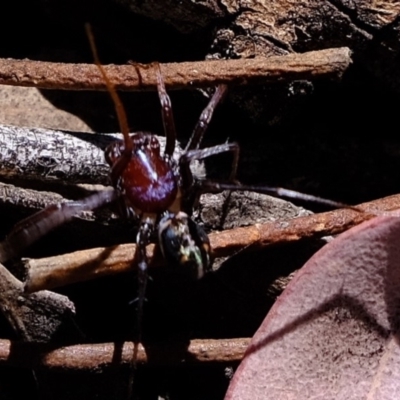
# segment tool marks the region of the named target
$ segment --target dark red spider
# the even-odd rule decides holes
[[[226,85],[219,85],[201,114],[187,146],[177,162],[173,157],[176,139],[175,127],[170,99],[166,91],[159,64],[154,64],[157,77],[157,88],[160,101],[166,141],[165,151],[161,155],[159,142],[154,135],[144,132],[129,135],[128,125],[124,109],[116,92],[99,61],[92,37],[89,35],[96,64],[101,72],[114,102],[123,138],[109,145],[104,153],[111,170],[111,180],[115,190],[98,192],[80,201],[59,204],[51,206],[18,223],[0,246],[0,263],[20,254],[22,250],[58,226],[68,221],[75,215],[87,210],[91,210],[114,201],[119,201],[126,216],[133,215],[141,221],[136,238],[137,250],[136,258],[138,266],[138,328],[140,333],[143,306],[148,278],[148,260],[146,254],[146,247],[155,236],[168,267],[182,270],[196,280],[201,277],[211,269],[210,245],[206,233],[190,217],[195,202],[201,193],[224,190],[253,190],[269,194],[294,198],[326,204],[335,207],[343,206],[339,203],[284,189],[264,186],[244,186],[234,182],[238,160],[239,148],[236,143],[227,143],[207,148],[200,149],[201,143],[214,111],[226,92]],[[225,152],[232,152],[234,156],[232,170],[228,182],[224,183],[195,179],[189,167],[192,160],[199,160]]]
[[[136,239],[137,249],[136,257],[138,268],[138,329],[140,334],[143,305],[148,277],[147,271],[148,261],[146,254],[146,247],[154,237],[157,237],[160,248],[169,268],[179,268],[195,279],[201,278],[211,267],[210,247],[208,237],[202,229],[190,219],[194,202],[202,190],[202,182],[194,179],[189,166],[192,160],[199,160],[219,153],[231,152],[235,155],[231,179],[235,175],[239,149],[237,143],[227,143],[204,149],[199,149],[204,133],[207,128],[216,107],[223,97],[227,89],[225,85],[219,85],[200,117],[187,146],[177,162],[173,157],[176,139],[176,134],[170,99],[166,91],[159,64],[154,64],[157,76],[157,87],[160,100],[166,140],[165,152],[161,154],[159,141],[154,135],[142,132],[130,135],[124,109],[116,92],[99,61],[93,41],[89,33],[96,63],[113,98],[123,138],[109,145],[105,152],[105,157],[111,169],[111,180],[115,190],[98,192],[80,201],[59,204],[51,206],[18,223],[0,246],[0,262],[21,254],[22,250],[53,229],[67,221],[80,212],[93,209],[114,201],[119,201],[124,215],[129,216],[134,215],[140,222]]]
[[[106,150],[106,159],[111,168],[111,179],[118,195],[123,201],[127,214],[133,214],[141,219],[136,240],[139,282],[138,297],[139,330],[147,282],[147,274],[148,262],[146,254],[146,247],[156,231],[162,253],[170,268],[182,267],[189,274],[195,278],[201,278],[211,268],[209,240],[204,231],[190,219],[194,201],[202,190],[201,181],[194,181],[189,165],[192,160],[198,160],[224,152],[234,152],[234,160],[233,177],[236,170],[239,149],[237,143],[228,143],[204,149],[199,149],[200,144],[216,106],[222,98],[226,90],[226,85],[219,85],[209,103],[202,113],[193,133],[189,143],[177,162],[172,158],[175,146],[176,134],[170,99],[166,91],[159,65],[157,65],[157,87],[160,100],[165,133],[167,141],[164,154],[160,155],[160,144],[154,135],[139,132],[129,137],[127,126],[123,121],[120,125],[125,140],[113,143]],[[97,63],[112,93],[114,90],[101,65]],[[118,100],[114,100],[120,113],[122,109]],[[120,120],[125,121],[124,115]]]

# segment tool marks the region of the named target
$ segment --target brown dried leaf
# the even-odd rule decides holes
[[[317,399],[395,399],[400,389],[400,351],[398,343],[400,292],[400,250],[398,243],[400,232],[400,219],[392,216],[374,218],[348,231],[330,243],[312,257],[299,272],[273,307],[254,337],[245,357],[231,383],[226,399]]]

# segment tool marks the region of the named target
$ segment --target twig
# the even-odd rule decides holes
[[[272,222],[210,234],[211,246],[216,257],[227,256],[245,248],[256,249],[279,243],[288,243],[304,239],[313,239],[340,233],[364,221],[384,212],[400,208],[400,195],[396,195],[357,206],[363,213],[350,209],[343,209],[296,218],[283,222]],[[27,292],[32,292],[43,289],[48,289],[72,283],[129,271],[132,267],[132,261],[136,246],[132,244],[126,244],[113,247],[92,249],[58,256],[40,259],[24,259],[28,270],[28,278],[24,287]],[[153,257],[154,245],[150,245],[147,249],[149,257],[152,261],[152,266],[159,266],[162,262],[161,257]]]
[[[0,340],[0,365],[8,365],[32,368],[41,368],[69,370],[93,370],[130,365],[132,356],[133,342],[127,342],[119,344],[113,343],[88,344],[68,346],[55,349],[48,346],[42,346],[19,342],[11,342],[7,340]],[[250,342],[248,338],[239,339],[203,340],[192,340],[187,350],[182,344],[173,345],[169,342],[164,345],[151,346],[145,350],[140,344],[138,355],[138,364],[160,365],[208,363],[226,363],[239,362],[243,357],[244,353]]]
[[[43,180],[60,179],[71,182],[85,182],[109,184],[109,168],[104,159],[104,148],[111,142],[116,140],[116,136],[67,132],[43,129],[31,129],[0,125],[0,159],[1,169],[0,176],[8,178],[12,177],[31,178]]]
[[[62,196],[56,193],[44,191],[38,191],[30,189],[24,189],[13,185],[0,182],[0,204],[10,205],[33,211],[38,211],[50,205],[67,201]]]
[[[111,143],[122,138],[122,134],[102,134],[70,132],[37,128],[28,128],[0,125],[0,177],[9,179],[10,178],[33,179],[43,181],[54,181],[55,179],[73,183],[86,182],[108,185],[110,169],[104,158],[104,149]],[[203,174],[200,163],[192,163],[197,170],[192,171],[196,174]],[[157,136],[163,152],[166,138]],[[182,151],[178,144],[175,150],[174,157],[178,158]]]
[[[351,52],[347,47],[308,52],[301,54],[294,54],[264,58],[229,60],[216,60],[161,64],[161,70],[167,89],[178,89],[186,87],[205,87],[223,83],[236,84],[261,83],[322,78],[332,78],[339,79],[351,63]],[[97,69],[94,65],[82,64],[67,64],[22,60],[0,59],[0,84],[20,86],[33,86],[39,88],[48,89],[87,90],[105,90],[105,84]],[[133,65],[109,65],[104,67],[108,76],[118,90],[132,91],[141,90],[156,90],[156,75],[152,65],[131,64]]]

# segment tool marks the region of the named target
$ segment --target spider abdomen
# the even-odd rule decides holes
[[[189,218],[185,212],[180,212],[176,214],[170,213],[166,213],[160,221],[158,229],[158,237],[161,250],[169,268],[184,274],[193,280],[201,279],[205,274],[211,270],[212,259],[209,238],[202,228]]]

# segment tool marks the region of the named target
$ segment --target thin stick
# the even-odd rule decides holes
[[[2,339],[0,343],[0,365],[15,366],[33,368],[41,368],[69,370],[87,370],[91,371],[111,367],[127,365],[131,362],[131,358],[133,346],[133,342],[125,342],[120,344],[112,343],[87,344],[67,346],[55,349],[51,347],[19,342],[13,342]],[[151,346],[151,353],[158,357],[148,357],[143,346],[139,344],[138,359],[138,364],[161,365],[170,365],[208,363],[225,363],[239,362],[243,357],[244,353],[250,342],[250,338],[238,338],[240,339],[202,340],[192,340],[188,348],[183,347],[169,342],[164,345]],[[178,355],[176,349],[180,350]]]
[[[31,179],[53,182],[57,179],[64,182],[81,183],[94,183],[109,185],[110,169],[104,158],[104,150],[111,143],[121,139],[121,134],[105,134],[70,132],[37,128],[29,128],[0,125],[0,177],[6,179]],[[156,136],[161,145],[161,150],[164,152],[166,137]],[[183,151],[177,143],[173,158],[178,158]],[[204,172],[199,171],[199,175]]]
[[[238,85],[243,84],[275,83],[295,80],[324,78],[335,79],[340,79],[351,63],[351,52],[348,48],[343,47],[282,56],[275,56],[268,58],[240,59],[236,60],[216,60],[176,63],[168,63],[160,65],[167,90],[191,87],[205,87],[214,86],[221,83]],[[95,65],[81,64],[67,64],[22,60],[0,59],[0,84],[35,87],[45,89],[88,90],[106,90],[103,78]],[[116,90],[130,91],[147,90],[157,90],[157,78],[153,68],[145,65],[136,64],[134,65],[111,65],[103,67],[109,80],[114,84]]]
[[[245,248],[252,250],[261,248],[279,243],[289,243],[304,239],[314,239],[329,235],[338,234],[360,223],[384,212],[400,208],[400,195],[396,195],[357,206],[362,212],[351,209],[342,209],[329,212],[301,217],[286,221],[272,222],[218,232],[209,235],[212,248],[215,256],[220,257],[230,255]],[[98,277],[126,272],[132,269],[132,256],[135,250],[135,245],[129,244],[106,248],[100,248],[76,252],[59,256],[40,259],[26,259],[25,263],[28,268],[28,278],[25,285],[26,292],[32,292],[43,289],[48,289],[76,282],[88,280]],[[154,245],[150,245],[147,249],[148,257],[152,260],[151,267],[163,265],[161,258],[153,257]]]
[[[10,205],[18,207],[21,209],[33,211],[38,211],[51,205],[63,202],[67,200],[60,195],[55,193],[43,191],[39,191],[17,187],[13,185],[0,182],[0,205]]]

